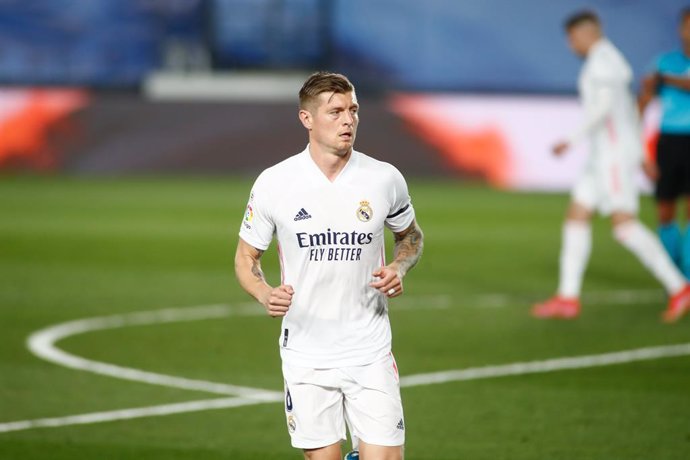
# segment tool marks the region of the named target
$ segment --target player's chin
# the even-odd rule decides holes
[[[343,157],[349,154],[353,149],[353,143],[350,142],[348,143],[341,142],[341,143],[336,144],[334,149],[338,155]]]

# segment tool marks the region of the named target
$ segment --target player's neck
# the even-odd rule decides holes
[[[329,181],[333,182],[337,178],[348,162],[352,154],[352,150],[351,148],[344,152],[330,151],[319,146],[318,144],[312,143],[309,147],[309,153],[313,161]]]
[[[605,41],[605,38],[602,34],[598,36],[592,38],[590,43],[585,54],[585,56],[589,56],[593,51]]]

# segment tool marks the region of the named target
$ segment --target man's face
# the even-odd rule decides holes
[[[679,28],[679,33],[682,43],[685,48],[690,47],[690,15],[687,15],[682,21]]]
[[[319,95],[313,108],[309,109],[310,137],[312,141],[317,143],[328,150],[339,155],[347,155],[353,147],[359,120],[358,113],[359,107],[355,92],[341,93],[326,92]]]
[[[568,30],[567,36],[569,45],[574,54],[582,58],[586,57],[588,51],[591,44],[591,31],[587,23],[582,23],[584,24],[577,25]]]

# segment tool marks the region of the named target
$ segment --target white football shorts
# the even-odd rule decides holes
[[[304,449],[313,449],[323,447],[346,440],[346,422],[353,437],[370,444],[385,446],[402,446],[405,440],[405,429],[397,366],[391,353],[370,365],[329,369],[314,369],[282,364],[285,383],[285,409],[288,429],[293,447]]]
[[[591,155],[585,168],[578,179],[571,193],[572,200],[592,211],[597,211],[602,215],[607,216],[614,212],[623,212],[633,214],[637,214],[639,206],[639,194],[636,182],[640,168],[638,163],[623,156],[614,154],[610,155]]]

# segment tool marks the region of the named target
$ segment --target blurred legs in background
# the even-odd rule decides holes
[[[579,300],[582,282],[591,251],[591,228],[590,221],[592,213],[584,206],[574,202],[569,209],[567,218],[563,228],[563,236],[560,260],[559,285],[556,296],[534,306],[532,310],[533,316],[540,318],[551,318],[570,319],[578,316],[580,308]],[[690,287],[653,233],[640,223],[636,216],[622,212],[614,212],[611,217],[614,238],[636,256],[664,287],[671,299],[663,316],[665,322],[674,322],[684,315],[690,308]]]

